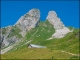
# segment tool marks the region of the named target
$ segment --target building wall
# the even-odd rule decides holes
[[[32,48],[33,47],[29,45],[28,48]]]

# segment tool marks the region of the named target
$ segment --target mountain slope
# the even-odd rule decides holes
[[[65,27],[65,26],[62,21],[58,17],[55,11],[50,11],[48,14],[47,18],[46,18],[47,20],[43,22],[40,21],[40,11],[37,9],[31,9],[30,11],[20,18],[14,26],[9,26],[5,28],[2,28],[0,29],[1,33],[0,38],[1,36],[0,45],[2,50],[1,51],[1,59],[27,59],[31,58],[29,59],[54,59],[52,58],[57,59],[71,59],[76,58],[74,59],[79,59],[79,36],[80,32],[79,29],[71,27]],[[48,47],[46,48],[39,48],[41,49],[33,48],[29,49],[28,46],[30,44],[34,44]]]
[[[55,31],[55,30],[50,23],[46,20],[43,24],[43,22],[40,22],[38,26],[35,28],[34,28],[26,33],[25,37],[23,38],[19,44],[17,44],[17,46],[18,48],[15,49],[18,49],[19,48],[24,46],[25,45],[30,41],[32,41],[29,43],[39,44],[44,41],[45,41],[52,36],[52,35]],[[15,47],[12,49],[13,50],[16,48]],[[48,35],[47,36],[47,34],[48,34]]]
[[[54,29],[53,32],[49,33],[47,34],[50,34],[50,36],[46,36],[46,31],[47,33],[49,30],[48,28],[49,24],[45,29],[44,25],[42,22],[40,23],[41,25],[36,28],[35,28],[28,32],[27,33],[23,41],[18,45],[11,50],[7,52],[7,53],[2,55],[2,58],[7,58],[5,59],[9,58],[13,59],[11,58],[16,59],[24,59],[22,58],[27,59],[54,59],[52,58],[57,59],[79,59],[79,36],[78,38],[79,34],[78,36],[79,30],[80,29],[74,29],[74,31],[70,33],[68,33],[64,38],[58,39],[60,38],[55,38],[50,40],[46,40],[53,34],[51,33],[54,33],[55,29],[53,28],[50,28],[50,29],[51,32],[51,29]],[[34,49],[36,48],[32,49],[29,49],[27,48],[28,44],[24,44],[29,41],[30,41],[32,41],[29,43],[34,44],[36,44],[45,46],[48,48],[42,49]],[[45,22],[44,23],[46,24],[49,22],[47,21]],[[41,27],[44,28],[43,32],[41,28]],[[41,34],[44,33],[45,35]],[[36,36],[40,35],[39,36],[39,37]],[[44,35],[45,38],[43,38]],[[38,29],[40,30],[37,30]],[[44,53],[45,52],[47,53]],[[16,54],[18,55],[15,55]]]
[[[39,9],[31,9],[29,12],[22,16],[20,18],[16,23],[12,26],[5,27],[0,29],[1,34],[0,37],[1,37],[0,42],[1,49],[2,49],[9,46],[13,44],[16,44],[17,41],[17,43],[21,41],[25,35],[27,31],[31,30],[31,29],[36,27],[39,22],[40,17],[40,13]]]

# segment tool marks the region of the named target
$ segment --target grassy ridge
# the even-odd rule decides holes
[[[70,33],[69,33],[63,38],[57,39],[55,38],[51,40],[46,40],[49,38],[50,38],[55,31],[55,30],[51,24],[46,20],[43,24],[43,22],[40,22],[38,27],[31,29],[33,30],[28,31],[26,35],[22,41],[23,42],[21,42],[15,47],[11,50],[5,54],[1,55],[2,59],[9,59],[7,58],[12,59],[30,59],[28,58],[33,59],[68,59],[66,58],[71,59],[75,58],[73,59],[79,59],[79,57],[77,56],[72,55],[68,53],[62,52],[63,51],[69,52],[73,54],[79,55],[79,36],[78,32],[79,34],[79,29],[74,29],[74,31]],[[27,48],[28,44],[24,44],[29,41],[32,40],[30,43],[32,44],[36,44],[40,45],[45,46],[48,48],[46,49],[29,49]],[[71,26],[70,29],[72,29]]]

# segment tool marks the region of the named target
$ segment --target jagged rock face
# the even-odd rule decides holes
[[[37,9],[31,9],[30,11],[20,18],[16,24],[14,24],[18,26],[18,28],[20,28],[22,32],[20,34],[23,36],[25,36],[26,32],[25,34],[26,31],[36,27],[39,22],[40,16],[40,11]]]
[[[63,22],[60,21],[60,18],[58,18],[56,12],[54,11],[49,11],[48,15],[46,19],[53,25],[56,30],[59,29],[63,29],[61,28],[65,27],[63,23]]]
[[[2,29],[0,29],[0,47],[1,45],[2,39],[1,41],[2,35]]]
[[[0,42],[0,46],[3,48],[15,43],[20,41],[25,35],[27,31],[28,30],[29,30],[36,27],[38,25],[40,17],[40,11],[37,9],[31,9],[31,10],[19,19],[16,23],[17,24],[15,24],[12,26],[5,27],[0,29],[0,34],[1,32],[0,39],[1,37]],[[22,36],[23,36],[23,37],[22,38]]]
[[[1,31],[1,35],[0,44],[1,48],[4,48],[9,46],[18,42],[22,39],[22,36],[17,32],[20,32],[19,28],[15,26],[8,26],[0,29]]]
[[[0,29],[1,31],[1,35],[0,44],[1,48],[7,47],[8,46],[18,41],[18,38],[16,36],[8,37],[11,33],[11,31],[13,27],[11,26],[7,26],[9,27],[2,28]]]
[[[60,38],[64,37],[67,33],[72,32],[66,27],[65,26],[61,20],[60,19],[59,17],[58,19],[56,12],[54,11],[49,11],[48,15],[46,19],[52,24],[55,29],[55,32],[52,36],[52,38]],[[51,39],[51,38],[50,37],[50,39]]]

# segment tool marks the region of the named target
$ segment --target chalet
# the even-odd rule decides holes
[[[28,47],[29,48],[45,48],[47,47],[43,46],[33,44],[29,44]]]

